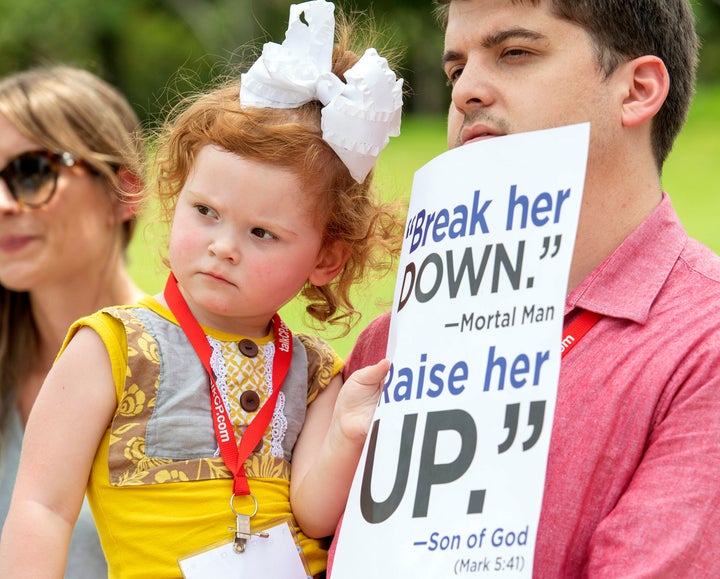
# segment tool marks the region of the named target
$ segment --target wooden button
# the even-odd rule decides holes
[[[258,409],[260,401],[259,395],[255,391],[249,390],[242,393],[240,397],[240,402],[241,406],[245,411],[250,412],[254,412]]]
[[[239,349],[241,353],[248,357],[255,357],[258,353],[258,346],[252,340],[246,339],[242,339],[238,344]]]

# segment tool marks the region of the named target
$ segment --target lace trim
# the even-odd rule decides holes
[[[285,403],[285,394],[281,391],[278,396],[277,403],[272,417],[271,426],[270,454],[275,458],[284,459],[284,450],[282,444],[288,428],[287,418],[284,413]],[[226,409],[230,413],[229,392],[226,367],[221,342],[215,338],[207,336],[212,348],[210,365],[215,374],[217,386]],[[268,396],[273,393],[272,371],[275,349],[273,341],[263,346],[266,362],[264,375]],[[219,446],[215,451],[214,456],[217,457],[221,456]]]
[[[285,401],[284,393],[281,390],[278,397],[271,424],[271,439],[270,454],[275,458],[284,458],[284,451],[282,445],[288,426],[287,419],[284,413]],[[272,372],[275,350],[275,346],[273,342],[269,342],[264,347],[267,362],[265,369],[265,380],[268,391],[268,397],[273,393]]]

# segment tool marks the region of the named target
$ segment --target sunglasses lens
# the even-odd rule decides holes
[[[57,178],[57,170],[50,158],[41,154],[27,154],[14,159],[6,170],[10,174],[8,185],[17,201],[30,207],[36,207],[42,205],[48,201],[54,192]]]

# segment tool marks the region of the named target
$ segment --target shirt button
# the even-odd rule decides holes
[[[258,409],[260,401],[259,396],[255,391],[249,390],[242,393],[240,397],[240,404],[243,409],[248,412],[254,412]]]
[[[248,357],[255,357],[258,353],[258,346],[252,340],[246,339],[242,339],[238,344],[239,349],[241,353]]]

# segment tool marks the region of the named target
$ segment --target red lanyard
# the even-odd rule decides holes
[[[285,377],[289,369],[292,355],[292,334],[276,313],[272,321],[276,347],[274,356],[272,376],[273,392],[243,433],[238,447],[235,439],[233,427],[210,364],[212,348],[204,332],[190,310],[178,287],[174,274],[170,273],[164,292],[165,299],[171,311],[175,316],[208,373],[211,385],[211,407],[216,436],[224,462],[234,476],[233,495],[249,495],[250,491],[243,465],[261,439],[273,415],[278,395]]]
[[[563,358],[602,317],[603,315],[593,312],[582,310],[563,332],[561,347],[561,355]]]

